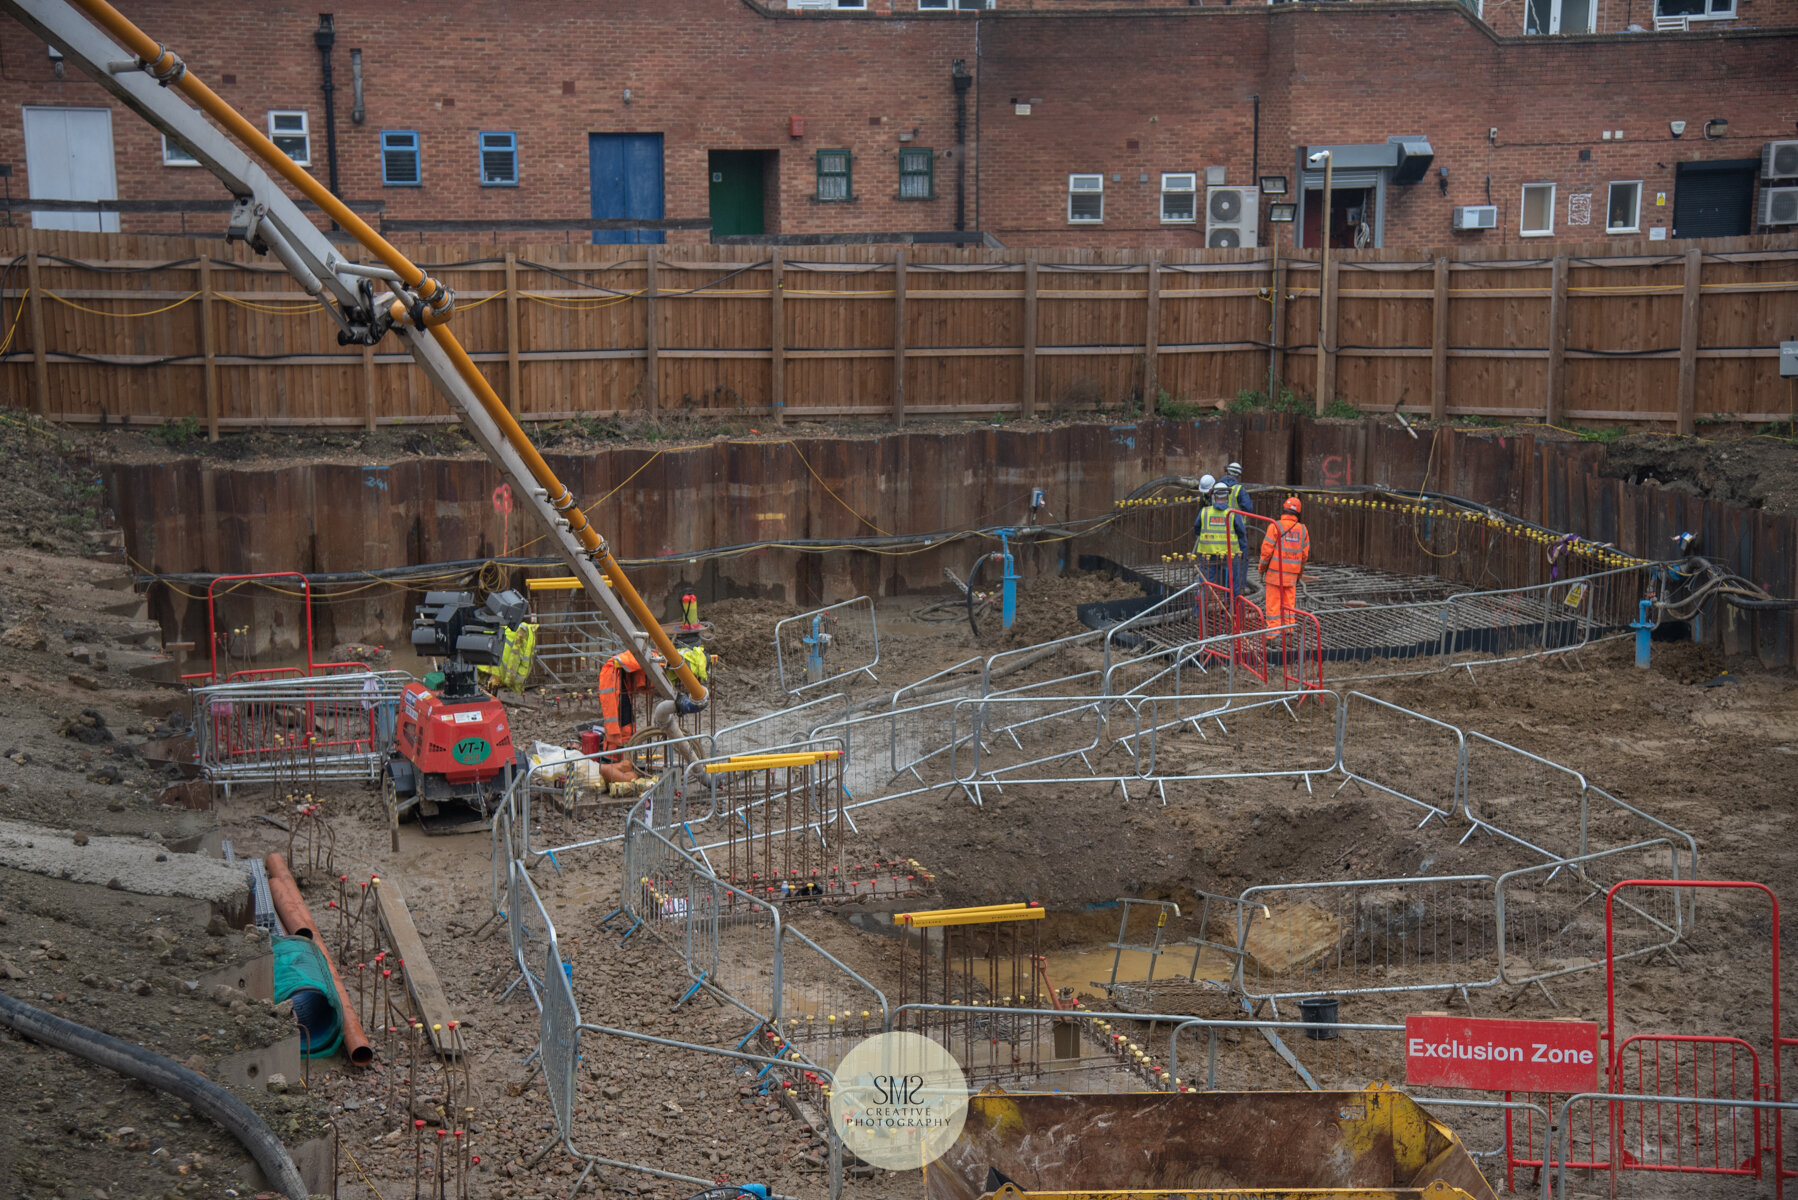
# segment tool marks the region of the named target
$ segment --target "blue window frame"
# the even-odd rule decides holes
[[[385,130],[381,135],[382,167],[383,183],[387,186],[422,186],[422,169],[419,136],[415,130]]]
[[[511,132],[484,132],[479,133],[479,155],[482,186],[517,186],[519,181],[519,170],[516,134]]]

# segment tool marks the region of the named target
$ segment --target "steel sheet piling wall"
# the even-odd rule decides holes
[[[635,572],[645,593],[664,596],[670,618],[679,593],[694,589],[706,600],[739,595],[772,596],[798,606],[940,588],[944,566],[961,573],[988,542],[964,541],[907,556],[848,551],[813,557],[776,547],[698,564],[682,555],[708,547],[798,539],[982,529],[1022,522],[1031,488],[1043,488],[1053,521],[1100,514],[1144,480],[1167,475],[1197,475],[1239,457],[1254,484],[1298,486],[1378,485],[1453,494],[1650,559],[1667,558],[1680,531],[1700,531],[1702,551],[1780,596],[1794,594],[1798,519],[1594,474],[1602,447],[1493,432],[1442,429],[1416,438],[1386,421],[1299,422],[1278,414],[1254,413],[1190,421],[1150,420],[1031,429],[967,428],[858,437],[709,442],[656,449],[622,446],[550,458],[593,514],[621,558],[668,561]],[[490,496],[501,479],[491,464],[477,458],[406,459],[388,464],[229,465],[185,457],[168,463],[111,463],[101,468],[132,559],[148,572],[347,571],[543,551],[533,526],[514,524],[509,543]],[[317,606],[318,644],[393,638],[408,623],[412,598],[384,587]],[[1794,614],[1727,610],[1699,633],[1772,665],[1794,665]],[[1522,586],[1544,580],[1541,547],[1500,537],[1477,545],[1482,587]],[[1106,554],[1106,533],[1023,548],[1018,567],[1027,576],[1073,567],[1081,554]],[[1402,522],[1356,549],[1359,566],[1415,570],[1425,555]],[[160,586],[150,599],[170,639],[204,641],[204,611]],[[252,623],[266,631],[278,618],[265,606]]]

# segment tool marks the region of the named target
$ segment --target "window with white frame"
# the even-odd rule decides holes
[[[1606,214],[1606,233],[1634,233],[1639,231],[1639,218],[1642,181],[1614,181],[1609,184]]]
[[[1655,0],[1655,17],[1685,16],[1690,20],[1714,20],[1731,19],[1737,16],[1735,0]]]
[[[1069,178],[1068,219],[1069,223],[1099,223],[1103,221],[1104,179],[1103,174],[1071,174]]]
[[[196,166],[200,165],[197,159],[191,155],[179,144],[170,140],[165,133],[162,137],[162,161],[165,166]]]
[[[1520,211],[1520,235],[1525,237],[1552,236],[1554,229],[1554,221],[1556,186],[1552,183],[1523,184]]]
[[[1196,195],[1197,189],[1195,173],[1164,173],[1161,177],[1161,222],[1166,223],[1192,223],[1196,221]]]
[[[516,134],[511,132],[480,132],[479,137],[479,156],[482,186],[516,186],[519,181],[517,143]]]
[[[307,112],[302,110],[279,110],[268,112],[268,132],[271,141],[297,164],[303,166],[310,166],[309,120]]]

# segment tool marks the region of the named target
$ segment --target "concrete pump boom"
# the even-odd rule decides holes
[[[629,580],[605,543],[446,324],[454,313],[454,295],[385,239],[193,74],[173,50],[153,40],[104,0],[0,0],[1,7],[217,176],[236,199],[227,236],[274,255],[341,327],[340,343],[372,346],[390,331],[398,336],[477,441],[548,530],[550,539],[589,594],[633,648],[658,693],[682,713],[703,707],[708,695]],[[254,159],[205,118],[209,117],[356,239],[380,265],[352,263],[313,225]],[[651,654],[654,649],[677,675],[679,690]]]

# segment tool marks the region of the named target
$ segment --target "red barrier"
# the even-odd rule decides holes
[[[216,615],[217,588],[221,584],[273,579],[298,579],[301,584],[305,624],[306,675],[312,675],[316,669],[313,659],[313,631],[310,583],[304,573],[289,571],[217,576],[209,583],[206,596],[208,621],[209,671],[204,674],[195,673],[181,676],[183,682],[199,687],[219,681],[217,660],[218,642]],[[280,672],[297,671],[297,668],[270,668],[268,677],[255,671],[235,673],[231,678],[279,677]]]

